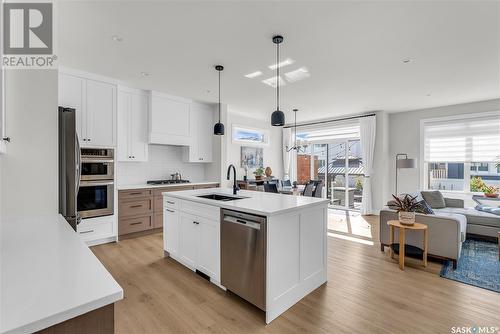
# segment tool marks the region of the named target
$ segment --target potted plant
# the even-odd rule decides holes
[[[402,198],[400,198],[394,195],[392,195],[395,201],[394,208],[398,213],[398,217],[401,224],[408,225],[413,225],[415,222],[415,212],[422,212],[421,205],[416,201],[416,197],[417,196],[413,197],[407,194]]]
[[[253,173],[255,176],[256,180],[261,180],[264,174],[264,168],[262,167],[260,167],[256,169]]]
[[[499,196],[498,192],[499,188],[495,186],[489,185],[491,186],[485,185],[482,189],[483,192],[485,197],[493,198],[497,198]]]

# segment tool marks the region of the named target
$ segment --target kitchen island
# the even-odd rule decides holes
[[[319,198],[303,197],[251,191],[240,191],[234,196],[231,189],[209,189],[169,192],[164,193],[164,250],[165,254],[208,279],[217,286],[231,291],[265,311],[267,324],[269,323],[308,294],[327,281],[327,240],[328,200]]]

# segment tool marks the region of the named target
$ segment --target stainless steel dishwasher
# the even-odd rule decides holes
[[[266,271],[266,218],[259,216],[248,214],[230,210],[222,210],[221,237],[221,284],[229,290],[263,310],[265,310],[266,305],[265,301]]]

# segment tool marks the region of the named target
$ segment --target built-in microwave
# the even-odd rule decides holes
[[[114,180],[114,153],[113,149],[96,149],[82,148],[81,153],[81,181],[104,180]]]

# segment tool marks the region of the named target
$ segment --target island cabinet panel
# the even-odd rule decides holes
[[[326,282],[327,278],[327,265],[326,261],[327,253],[327,205],[318,205],[298,211],[275,215],[268,217],[266,280],[266,322],[269,323],[305,296]]]
[[[166,255],[171,257],[183,264],[192,270],[197,270],[209,276],[211,281],[220,286],[220,210],[218,207],[180,200],[165,195],[164,204],[164,248]]]

